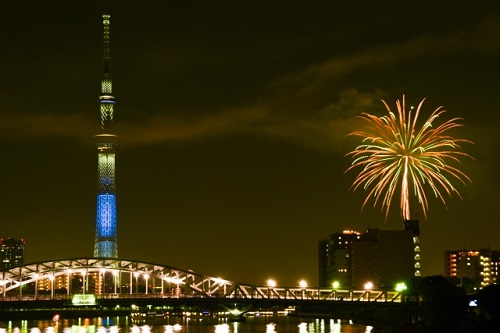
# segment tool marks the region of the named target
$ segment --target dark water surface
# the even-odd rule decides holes
[[[348,321],[328,319],[302,318],[276,315],[248,317],[245,322],[229,322],[225,319],[220,319],[207,317],[199,319],[180,317],[176,317],[161,319],[145,319],[137,320],[127,317],[94,318],[88,319],[62,319],[57,322],[50,320],[31,320],[4,322],[0,322],[0,333],[326,333],[349,332],[355,333],[370,332],[373,327],[357,324],[353,324]]]

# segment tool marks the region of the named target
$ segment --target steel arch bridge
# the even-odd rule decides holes
[[[169,266],[126,259],[84,257],[53,260],[26,264],[0,271],[0,300],[38,300],[67,299],[76,294],[92,294],[99,298],[189,298],[259,299],[308,300],[382,301],[387,302],[401,302],[401,294],[395,291],[353,290],[337,290],[329,288],[289,287],[267,286],[243,284]]]

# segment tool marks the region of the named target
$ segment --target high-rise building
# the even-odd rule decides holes
[[[97,203],[96,226],[94,253],[94,257],[118,258],[117,237],[116,192],[115,185],[115,160],[117,141],[117,136],[113,134],[114,107],[115,99],[112,93],[112,83],[110,69],[110,15],[103,15],[104,35],[104,53],[103,58],[104,62],[103,75],[101,83],[101,93],[99,97],[100,113],[100,120],[101,134],[95,135],[98,159],[98,184]]]
[[[473,281],[478,288],[495,283],[500,283],[500,251],[488,249],[469,250],[445,251],[445,277],[456,278],[462,283],[465,281]]]
[[[376,254],[378,261],[378,286],[386,288],[394,288],[396,284],[410,279],[415,276],[414,240],[413,239],[414,235],[412,230],[380,230],[377,236],[377,241]]]
[[[0,238],[0,269],[5,269],[19,265],[24,264],[25,248],[25,241],[22,239],[9,238],[4,240]]]
[[[490,257],[489,255],[490,261],[490,274],[491,278],[490,282],[495,284],[499,284],[500,282],[500,250],[490,250]]]
[[[365,233],[349,230],[335,233],[327,239],[319,242],[319,286],[324,287],[331,287],[335,281],[342,288],[356,289],[363,288],[365,283],[369,281],[379,288],[392,288],[398,283],[415,276],[415,267],[417,263],[415,259],[414,230],[390,230],[370,229]]]
[[[361,233],[351,230],[345,230],[342,232],[331,235],[327,240],[323,240],[319,242],[319,249],[318,253],[319,263],[319,286],[331,286],[334,280],[344,287],[352,285],[352,265],[351,261],[352,257],[352,246],[353,242],[361,237]]]

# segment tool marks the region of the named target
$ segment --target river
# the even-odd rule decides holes
[[[31,320],[0,322],[0,333],[329,333],[348,332],[355,333],[370,332],[372,327],[353,323],[343,320],[304,318],[276,315],[249,316],[244,322],[229,322],[225,319],[206,317],[199,318],[177,317],[154,319],[133,319],[129,317],[62,319],[57,321],[49,320]]]

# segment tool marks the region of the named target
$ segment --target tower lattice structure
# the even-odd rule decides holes
[[[110,15],[103,15],[104,37],[104,51],[103,58],[104,62],[103,75],[101,83],[101,94],[99,95],[100,117],[100,134],[95,135],[98,159],[98,183],[96,225],[94,252],[94,257],[118,258],[117,237],[116,191],[115,184],[115,161],[117,141],[117,136],[112,134],[113,130],[114,110],[115,99],[112,93],[112,82],[110,70]]]

